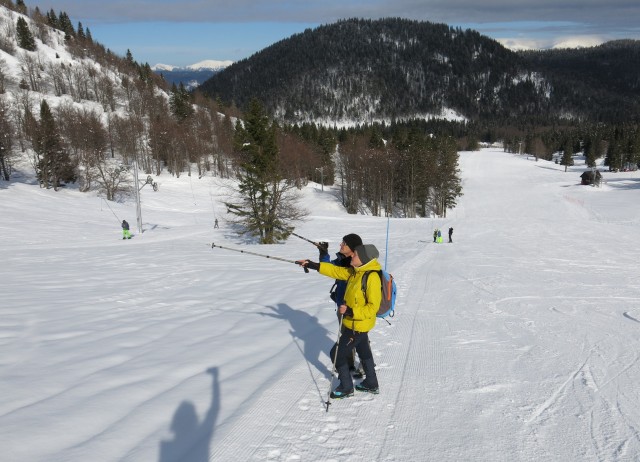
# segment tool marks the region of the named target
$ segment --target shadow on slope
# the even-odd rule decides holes
[[[199,421],[194,404],[189,401],[184,401],[179,405],[174,414],[171,425],[171,430],[175,436],[171,441],[161,441],[159,462],[176,462],[180,461],[197,462],[208,462],[210,457],[209,447],[214,432],[215,424],[220,408],[220,390],[218,378],[218,368],[214,367],[207,370],[212,377],[212,392],[210,406],[201,423]]]

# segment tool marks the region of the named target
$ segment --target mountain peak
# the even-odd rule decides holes
[[[176,66],[159,63],[151,67],[152,72],[153,71],[172,71],[178,68]]]
[[[161,72],[163,71],[168,72],[184,70],[193,70],[197,71],[202,70],[208,70],[219,71],[229,66],[234,63],[234,61],[228,60],[205,60],[189,65],[183,67],[166,64],[159,63],[151,67],[152,71]]]
[[[217,70],[221,70],[229,66],[234,63],[234,61],[228,60],[204,60],[197,63],[190,65],[186,66],[186,68],[194,70],[206,69]]]

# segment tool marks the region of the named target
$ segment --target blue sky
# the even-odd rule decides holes
[[[160,63],[183,66],[206,60],[241,60],[278,41],[306,29],[352,17],[368,18],[397,17],[434,22],[474,29],[514,49],[531,48],[550,48],[556,46],[590,46],[621,38],[640,39],[640,2],[623,0],[333,0],[109,0],[26,0],[27,7],[33,8],[37,6],[43,11],[67,12],[76,27],[78,22],[90,30],[94,39],[121,56],[130,48],[136,61],[153,65]]]

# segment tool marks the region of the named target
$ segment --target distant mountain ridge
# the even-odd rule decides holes
[[[464,30],[446,25],[395,18],[375,20],[351,19],[306,30],[274,44],[248,58],[235,63],[202,84],[199,88],[207,95],[244,108],[252,98],[258,97],[272,116],[286,123],[311,122],[325,124],[327,120],[339,126],[341,121],[356,120],[366,123],[378,121],[400,121],[413,118],[445,118],[444,114],[456,114],[460,118],[492,125],[510,123],[553,124],[560,120],[595,120],[613,122],[638,119],[640,112],[640,95],[637,76],[640,71],[640,41],[631,40],[610,42],[594,48],[540,52],[513,52],[492,39],[472,30]],[[609,83],[615,83],[615,91],[609,88]]]
[[[157,74],[162,76],[170,85],[173,84],[179,85],[181,83],[188,89],[194,89],[217,73],[223,70],[235,62],[228,60],[205,60],[186,66],[182,67],[159,63],[151,67],[152,71]]]

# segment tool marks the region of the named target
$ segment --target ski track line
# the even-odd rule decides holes
[[[411,303],[411,300],[428,300],[432,285],[432,276],[434,264],[433,254],[425,250],[412,259],[403,276],[406,280],[402,296],[405,303],[401,307],[404,317],[396,335],[397,340],[407,342],[402,344],[403,348],[392,351],[389,361],[393,366],[394,376],[385,378],[393,388],[385,391],[385,395],[396,397],[388,406],[390,413],[386,416],[387,428],[376,459],[371,459],[380,461],[411,460],[419,454],[426,457],[431,442],[425,436],[425,432],[436,419],[428,402],[424,401],[425,388],[430,380],[444,370],[444,356],[438,342],[442,333],[436,322],[425,315],[425,309],[417,303]],[[421,421],[402,422],[402,416],[413,415]],[[405,448],[409,453],[403,453],[397,448]],[[419,339],[423,336],[427,341]]]
[[[226,437],[218,443],[214,441],[214,445],[211,449],[210,461],[229,461],[236,460],[241,461],[260,460],[253,457],[258,450],[263,447],[283,420],[292,413],[293,407],[297,408],[303,396],[305,396],[312,387],[316,397],[317,407],[321,408],[322,404],[315,385],[311,385],[307,388],[290,386],[299,381],[299,376],[308,377],[308,366],[306,362],[302,365],[292,368],[276,382],[263,392],[260,398],[249,407],[242,417],[233,421]],[[255,422],[264,422],[268,424],[256,427]],[[315,379],[317,383],[322,374],[317,374]]]
[[[593,353],[592,349],[588,356],[576,370],[572,373],[569,376],[552,394],[542,405],[538,406],[531,416],[525,421],[527,424],[531,424],[535,421],[540,420],[544,414],[552,408],[561,398],[567,394],[567,388],[586,367]]]

